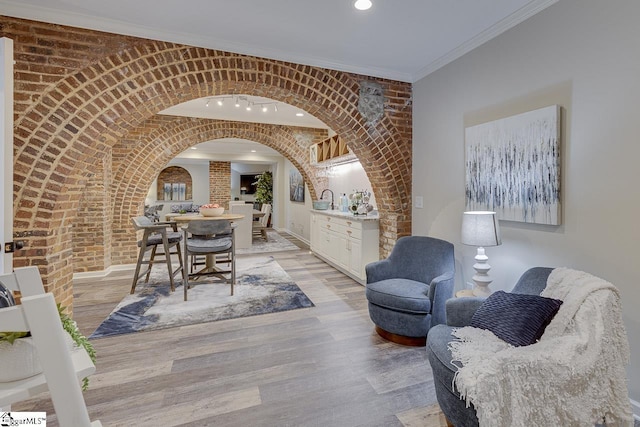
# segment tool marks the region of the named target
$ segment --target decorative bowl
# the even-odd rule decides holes
[[[224,212],[224,207],[219,207],[217,208],[200,208],[200,212],[203,216],[208,217],[214,217],[222,215]]]
[[[329,208],[330,204],[330,202],[329,201],[321,200],[317,200],[312,202],[313,206],[313,209],[318,210],[326,210]]]

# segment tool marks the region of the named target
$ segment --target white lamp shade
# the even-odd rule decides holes
[[[462,243],[468,245],[485,247],[490,246],[496,246],[501,244],[501,240],[499,224],[495,212],[483,211],[469,211],[463,213],[462,228]]]

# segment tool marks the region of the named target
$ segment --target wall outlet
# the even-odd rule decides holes
[[[423,208],[423,196],[416,196],[415,198],[415,202],[414,207],[417,208]]]

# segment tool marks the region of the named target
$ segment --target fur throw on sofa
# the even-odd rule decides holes
[[[562,300],[562,305],[538,342],[529,346],[515,347],[501,340],[487,330],[470,327],[455,329],[453,333],[458,339],[450,343],[454,364],[459,367],[454,380],[454,385],[468,404],[473,403],[481,427],[549,425],[586,426],[605,421],[607,426],[634,426],[626,382],[625,366],[629,361],[629,346],[622,319],[620,298],[617,290],[612,284],[586,273],[559,267],[551,273],[542,296]]]

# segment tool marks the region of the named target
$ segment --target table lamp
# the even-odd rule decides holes
[[[501,241],[499,225],[495,212],[483,211],[469,211],[463,213],[462,228],[462,243],[466,245],[477,246],[477,253],[475,257],[476,262],[473,266],[476,272],[472,278],[475,283],[473,291],[474,296],[488,296],[492,293],[488,286],[492,281],[488,273],[491,267],[488,263],[488,257],[486,256],[484,247],[501,245]]]

